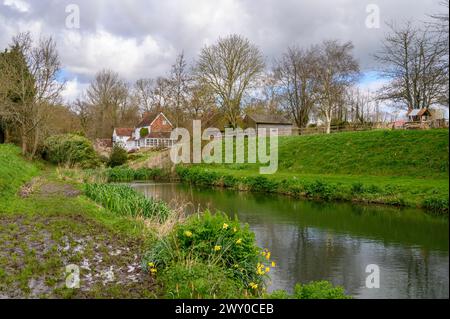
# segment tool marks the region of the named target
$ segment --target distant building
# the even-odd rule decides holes
[[[410,109],[407,113],[408,120],[411,122],[421,122],[426,121],[430,119],[432,115],[428,108],[423,108],[419,109]]]
[[[268,130],[278,129],[278,134],[281,136],[288,136],[292,135],[293,126],[292,122],[288,120],[282,116],[278,115],[255,115],[245,114],[244,121],[246,128],[253,128],[257,131],[259,129],[270,129]]]
[[[131,150],[136,147],[135,146],[135,142],[133,138],[133,134],[134,130],[133,128],[115,128],[113,132],[112,140],[114,145],[120,146],[121,147],[127,150]]]
[[[129,151],[136,150],[142,148],[147,148],[172,147],[176,141],[170,138],[173,127],[171,123],[163,113],[156,114],[146,113],[139,124],[134,128],[115,128],[113,134],[113,141],[114,145],[119,145]],[[145,133],[145,135],[141,135]]]

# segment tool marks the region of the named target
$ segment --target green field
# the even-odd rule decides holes
[[[425,207],[440,211],[448,211],[448,203],[449,159],[448,155],[449,141],[448,130],[396,131],[378,131],[354,132],[324,135],[281,137],[279,141],[279,167],[276,174],[261,176],[259,172],[260,164],[206,164],[178,167],[181,178],[186,181],[198,184],[209,184],[244,189],[257,190],[333,200],[348,200],[410,206]],[[257,186],[257,177],[261,184],[268,185]]]

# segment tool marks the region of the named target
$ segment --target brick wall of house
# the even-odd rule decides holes
[[[171,132],[173,128],[170,124],[162,114],[160,114],[153,123],[151,127],[151,132]]]

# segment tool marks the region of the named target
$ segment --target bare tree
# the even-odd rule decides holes
[[[371,103],[374,102],[371,96],[369,91],[365,92],[358,87],[354,87],[347,90],[346,95],[346,103],[348,110],[349,115],[349,119],[354,123],[358,123],[363,124],[371,120],[372,111],[376,111],[377,112],[375,116],[377,122],[379,119],[379,110],[372,110],[371,107]]]
[[[177,58],[175,63],[172,67],[170,75],[168,79],[168,88],[170,97],[169,102],[170,113],[176,127],[178,127],[183,121],[185,111],[189,98],[190,91],[190,87],[192,83],[192,76],[189,72],[187,63],[184,56],[183,51]]]
[[[130,103],[129,94],[129,88],[126,82],[121,79],[118,74],[110,70],[103,70],[98,73],[88,89],[86,93],[87,101],[92,108],[92,113],[95,120],[95,128],[92,137],[99,137],[103,138],[110,137],[114,128],[120,125],[131,125],[138,119],[138,107]]]
[[[136,81],[133,90],[133,95],[134,103],[139,106],[139,110],[143,113],[152,112],[155,106],[155,97],[154,93],[155,85],[155,81],[152,79],[140,79]]]
[[[204,85],[208,85],[214,93],[227,119],[232,127],[236,127],[241,113],[241,103],[244,96],[264,69],[264,63],[263,58],[258,48],[252,44],[246,39],[238,35],[232,35],[221,39],[215,44],[204,48],[201,53],[195,70],[200,82]]]
[[[317,106],[319,113],[325,120],[327,134],[331,133],[331,123],[334,113],[343,102],[346,90],[355,82],[359,74],[359,66],[352,53],[353,45],[350,41],[342,44],[335,40],[331,41],[326,41],[319,47],[320,53],[319,63],[317,69],[317,75],[319,83],[318,89],[320,96]]]
[[[214,94],[208,86],[201,85],[200,83],[194,83],[191,87],[191,91],[190,98],[187,104],[187,108],[188,116],[192,119],[197,119],[202,120],[205,126],[217,113],[217,109]]]
[[[308,50],[304,50],[292,47],[288,49],[277,63],[274,72],[279,85],[278,88],[282,103],[284,107],[292,117],[299,128],[305,127],[308,123],[311,110],[316,103],[318,98],[318,78],[317,74],[318,58],[318,51],[315,47]]]
[[[400,107],[405,108],[419,109],[437,104],[448,103],[448,69],[446,59],[448,59],[446,49],[442,46],[436,45],[436,37],[429,31],[429,27],[422,29],[415,27],[410,22],[400,27],[390,25],[391,31],[386,37],[382,44],[380,52],[374,56],[380,64],[382,75],[392,81],[379,91],[379,98],[383,100],[390,100]]]

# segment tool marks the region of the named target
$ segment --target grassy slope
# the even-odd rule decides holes
[[[277,173],[268,177],[276,181],[297,179],[307,183],[319,180],[332,185],[341,185],[343,192],[349,193],[341,199],[351,198],[357,200],[396,203],[398,199],[406,205],[415,206],[420,206],[427,198],[436,196],[442,198],[448,197],[448,174],[449,160],[448,153],[449,141],[448,130],[430,130],[426,131],[384,131],[354,132],[325,135],[282,137],[279,141],[279,169]],[[206,165],[202,164],[195,167],[225,175],[230,175],[243,178],[258,175],[260,164],[240,164]],[[361,198],[351,193],[351,187],[356,183],[360,183],[366,186],[373,186],[392,189],[397,193],[395,201],[388,200],[382,192]]]
[[[39,170],[35,165],[27,161],[21,157],[19,148],[12,145],[0,145],[0,198],[14,195],[18,190],[20,186],[38,174]]]
[[[67,183],[62,183],[51,168],[24,160],[21,156],[18,148],[11,145],[0,145],[0,297],[17,298],[37,297],[52,298],[129,298],[154,297],[154,284],[148,279],[134,283],[129,279],[127,285],[112,283],[105,286],[100,282],[94,280],[87,289],[75,290],[64,288],[64,266],[72,263],[80,265],[83,260],[87,260],[95,271],[103,271],[112,265],[116,270],[115,276],[124,279],[128,274],[125,266],[136,262],[134,256],[142,253],[147,235],[143,223],[118,216],[98,206],[84,196],[66,196],[64,192],[46,193],[42,191],[43,184],[55,190],[67,188]],[[26,198],[19,197],[19,190],[23,184],[34,178],[33,192]],[[95,264],[99,255],[103,260],[100,265]],[[119,255],[110,255],[114,250],[123,252]],[[75,190],[80,185],[69,185]],[[83,275],[87,272],[82,270],[82,289],[83,287]],[[125,271],[117,271],[120,267]]]

